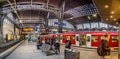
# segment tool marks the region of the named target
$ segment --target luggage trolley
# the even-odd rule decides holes
[[[55,53],[55,49],[54,51],[53,47],[51,47],[51,45],[44,43],[41,47],[41,51],[45,53],[47,56],[51,54],[54,54]]]

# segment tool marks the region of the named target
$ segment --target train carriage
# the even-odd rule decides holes
[[[62,37],[62,43],[65,43],[67,38],[69,38],[71,42],[71,44],[75,45],[78,43],[76,43],[78,40],[79,39],[79,41],[82,41],[83,40],[85,45],[90,47],[97,47],[99,45],[102,38],[106,33],[108,36],[107,38],[110,46],[113,47],[117,47],[118,45],[118,32],[85,32],[81,31],[83,32],[76,32],[64,33],[60,34]],[[77,37],[76,39],[76,35],[79,37],[78,39]],[[89,45],[90,45],[91,46],[89,46]]]

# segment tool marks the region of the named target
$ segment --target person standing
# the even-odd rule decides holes
[[[107,35],[104,35],[102,39],[101,38],[101,42],[97,49],[97,52],[100,57],[100,59],[109,59],[111,58],[107,56],[111,56],[110,55],[110,47],[107,39]],[[106,56],[109,58],[105,58]]]
[[[65,48],[71,49],[71,42],[69,38],[69,37],[66,39]]]
[[[60,43],[57,41],[55,41],[54,45],[55,49],[55,53],[58,54],[60,53]]]
[[[41,37],[38,37],[37,42],[37,46],[36,44],[38,50],[39,48],[40,50],[39,46],[42,46],[42,41]]]

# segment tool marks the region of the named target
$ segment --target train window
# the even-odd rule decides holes
[[[98,36],[93,36],[91,37],[92,41],[93,42],[98,42]]]
[[[66,40],[70,40],[70,36],[66,36]]]
[[[72,36],[72,40],[75,41],[75,36]]]
[[[118,36],[112,36],[112,42],[118,42]]]

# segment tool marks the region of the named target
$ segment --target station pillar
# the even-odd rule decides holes
[[[119,26],[118,37],[119,37],[118,42],[118,59],[120,59],[120,24]]]
[[[16,25],[14,23],[14,40],[16,40]]]
[[[60,33],[64,32],[62,31],[63,29],[63,24],[62,26],[64,17],[65,4],[65,0],[63,0],[60,8],[60,14],[58,15],[60,15],[58,19],[58,32]]]
[[[63,30],[62,24],[62,22],[63,24],[62,19],[58,19],[58,24],[59,22],[58,27],[58,32],[61,33],[62,33],[62,28]]]
[[[45,26],[48,27],[48,22],[49,16],[49,12],[48,12],[46,17],[44,18],[45,20]]]
[[[22,31],[20,23],[19,26],[19,35],[22,35]]]

